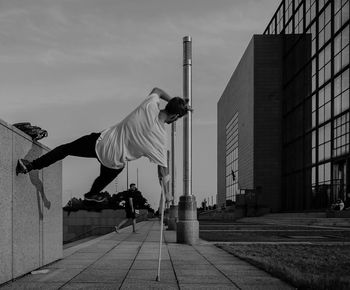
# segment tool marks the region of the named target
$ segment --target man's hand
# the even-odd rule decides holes
[[[193,109],[190,105],[186,104],[186,110],[192,112],[193,112]]]

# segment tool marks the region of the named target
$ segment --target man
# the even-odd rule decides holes
[[[89,201],[100,202],[106,200],[100,193],[104,188],[118,176],[125,166],[126,162],[134,160],[142,157],[146,157],[152,162],[158,165],[158,170],[161,174],[161,179],[165,184],[170,179],[166,169],[167,165],[167,137],[165,128],[165,124],[171,124],[186,114],[191,109],[182,98],[178,97],[171,98],[166,92],[158,88],[154,88],[149,96],[132,112],[121,122],[99,133],[94,133],[82,137],[72,142],[59,146],[36,160],[30,161],[23,159],[18,160],[16,171],[17,176],[20,173],[25,174],[33,170],[39,170],[52,164],[64,158],[69,155],[74,156],[90,158],[96,158],[100,163],[100,174],[93,183],[89,192],[84,195],[85,199]],[[160,99],[168,102],[163,110],[159,108]],[[171,201],[171,195],[166,191],[167,200]]]
[[[131,219],[132,221],[133,232],[136,233],[136,211],[137,205],[134,201],[137,194],[141,194],[140,193],[137,189],[135,184],[131,182],[129,190],[123,192],[121,197],[125,203],[124,207],[125,205],[126,218],[121,221],[116,227],[115,225],[115,230],[118,234],[120,228]]]

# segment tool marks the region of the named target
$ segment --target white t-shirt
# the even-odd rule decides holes
[[[137,159],[144,156],[148,158],[152,162],[162,166],[167,167],[167,137],[164,122],[160,121],[158,116],[160,111],[159,107],[160,99],[157,94],[152,94],[147,97],[143,103],[132,112],[121,122],[103,131],[97,141],[95,149],[99,160],[105,166],[109,168],[118,169],[123,168],[126,162]]]

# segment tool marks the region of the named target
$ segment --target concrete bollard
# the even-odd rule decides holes
[[[178,220],[176,229],[177,233],[177,243],[183,243],[192,245],[199,243],[199,223],[197,219],[197,206],[195,196],[191,195],[189,196],[181,196],[179,201],[178,210],[178,216],[179,220]]]
[[[176,230],[176,224],[178,220],[178,206],[172,205],[171,204],[169,211],[168,228],[168,230]]]
[[[166,225],[168,225],[169,217],[169,210],[167,207],[164,211],[164,216],[163,221],[164,225],[168,226]]]

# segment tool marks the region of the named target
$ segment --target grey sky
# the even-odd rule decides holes
[[[182,36],[191,35],[193,39],[193,106],[195,110],[193,117],[193,191],[199,204],[205,198],[216,194],[216,104],[253,34],[262,34],[281,0],[229,0],[127,0],[25,0],[0,0],[0,118],[9,123],[28,121],[49,130],[49,137],[41,141],[51,148],[94,131],[99,131],[118,122],[140,103],[154,86],[162,87],[172,95],[182,95]],[[98,173],[97,161],[70,157],[63,162],[63,203],[67,202],[71,195],[80,197],[85,193]],[[156,166],[145,159],[129,163],[129,182],[136,182],[136,168],[139,168],[139,188],[154,207],[158,202],[160,190],[157,181]],[[182,195],[182,120],[177,123],[178,146],[177,159],[177,194]],[[125,170],[118,180],[118,191],[126,188],[126,174]],[[114,183],[106,189],[111,193],[116,192]]]

